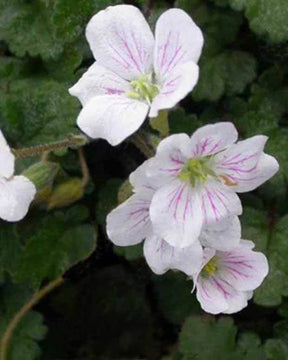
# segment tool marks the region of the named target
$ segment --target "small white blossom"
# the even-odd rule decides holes
[[[204,260],[202,268],[197,274],[193,276],[194,284],[197,290],[196,296],[202,307],[206,312],[214,314],[225,313],[229,314],[240,311],[247,306],[247,302],[253,296],[253,291],[261,284],[268,273],[268,263],[266,258],[262,253],[253,251],[254,244],[251,241],[241,240],[240,245],[227,252],[217,251],[215,249],[207,248],[204,249]]]
[[[242,214],[242,207],[237,192],[245,192],[253,190],[270,178],[278,171],[279,166],[275,158],[262,152],[268,137],[260,135],[236,143],[238,135],[233,124],[228,122],[204,126],[196,131],[191,137],[185,134],[179,134],[173,135],[161,141],[157,149],[156,156],[150,160],[146,171],[151,185],[155,188],[149,210],[151,220],[153,227],[153,233],[166,241],[171,245],[177,247],[187,247],[198,239],[203,227],[220,224],[224,219]]]
[[[36,191],[34,184],[30,180],[23,176],[13,176],[14,172],[14,165],[15,159],[0,129],[0,218],[12,222],[21,220],[25,216],[32,201],[35,195]]]
[[[83,108],[77,120],[78,126],[89,136],[93,138],[103,138],[113,145],[117,145],[139,128],[147,116],[156,117],[159,110],[172,108],[193,89],[197,82],[199,70],[197,65],[203,45],[203,36],[201,31],[193,21],[182,9],[170,9],[160,16],[156,24],[155,39],[149,26],[144,17],[136,7],[129,5],[118,5],[109,7],[93,16],[87,26],[86,36],[96,61],[73,87],[69,91],[81,101]]]
[[[170,269],[176,269],[182,271],[191,277],[202,266],[202,246],[210,246],[220,250],[227,250],[237,246],[240,240],[241,232],[240,223],[237,217],[228,218],[215,226],[210,226],[203,229],[198,240],[186,248],[174,247],[160,237],[154,234],[149,212],[152,198],[157,188],[153,184],[152,179],[147,178],[146,171],[152,159],[143,163],[136,171],[131,174],[129,179],[134,189],[134,194],[127,200],[111,212],[107,217],[107,233],[111,241],[118,246],[129,246],[137,244],[145,240],[144,245],[144,255],[148,264],[156,274],[162,274]]]

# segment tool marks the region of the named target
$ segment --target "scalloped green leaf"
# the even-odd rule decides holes
[[[240,94],[245,90],[246,86],[252,82],[256,76],[256,59],[247,52],[237,51],[233,52],[225,52],[211,58],[207,57],[200,61],[200,67],[201,69],[199,82],[195,90],[192,94],[193,99],[198,101],[202,100],[217,101],[225,94],[230,96]]]
[[[246,333],[242,334],[236,343],[237,328],[233,322],[232,318],[226,317],[221,317],[217,320],[213,317],[198,317],[191,317],[186,320],[180,334],[180,352],[185,360],[191,359],[208,360],[220,359],[223,360],[265,360],[264,352],[261,346],[261,342],[258,336],[253,333]]]
[[[79,103],[67,93],[68,86],[46,78],[39,78],[35,77],[21,80],[17,80],[12,83],[6,93],[3,94],[0,103],[0,110],[2,117],[2,129],[7,132],[12,140],[22,146],[33,145],[41,143],[57,141],[67,137],[67,135],[72,133],[77,134],[76,120],[79,110]]]
[[[8,347],[8,356],[7,360],[33,360],[38,359],[41,354],[41,349],[37,342],[43,339],[47,332],[47,328],[43,323],[43,316],[38,312],[30,310],[18,324],[14,331]],[[4,287],[0,288],[0,294],[1,304],[0,315],[1,319],[0,326],[0,339],[2,336],[7,326],[17,311],[31,298],[33,291],[25,284],[12,285],[9,281]]]
[[[21,281],[28,281],[35,286],[39,286],[44,279],[54,279],[61,275],[71,267],[80,261],[85,259],[94,251],[96,244],[96,232],[94,226],[87,224],[83,224],[82,221],[70,221],[71,208],[66,214],[60,211],[50,215],[45,216],[37,225],[33,230],[33,234],[27,239],[22,257],[21,257],[17,275],[17,279]]]
[[[21,0],[3,1],[0,4],[0,26],[1,38],[8,43],[10,50],[17,56],[22,57],[27,54],[33,57],[40,56],[45,60],[55,60],[60,56],[64,49],[65,44],[69,44],[83,36],[85,26],[92,15],[101,9],[111,5],[111,1],[107,0],[100,0],[96,2],[92,0],[71,0],[67,1],[57,0],[41,0],[29,1]]]

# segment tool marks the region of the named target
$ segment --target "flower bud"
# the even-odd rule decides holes
[[[38,192],[46,188],[50,188],[52,185],[57,174],[60,169],[60,165],[58,163],[45,161],[41,161],[39,162],[34,164],[24,171],[23,174],[26,177],[34,183],[36,187]]]
[[[55,186],[48,200],[47,204],[48,210],[67,206],[77,201],[83,197],[84,191],[83,185],[81,179],[77,178],[70,178],[64,182],[59,184]]]

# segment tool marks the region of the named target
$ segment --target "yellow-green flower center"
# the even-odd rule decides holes
[[[159,92],[159,87],[153,83],[153,79],[152,74],[148,74],[150,75],[144,75],[140,77],[136,80],[131,81],[130,83],[134,91],[127,91],[126,94],[128,97],[139,100],[145,100],[150,104],[155,97]]]
[[[218,266],[217,262],[217,258],[215,255],[214,257],[210,259],[210,260],[203,268],[201,272],[202,275],[205,276],[211,276],[215,274],[217,270]]]
[[[195,186],[197,182],[198,183],[202,183],[206,182],[207,178],[210,176],[215,176],[214,171],[210,169],[209,162],[211,157],[209,156],[205,156],[207,157],[189,159],[186,163],[183,169],[178,176],[182,180],[189,183],[193,186]]]

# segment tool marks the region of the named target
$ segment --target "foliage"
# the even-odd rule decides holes
[[[166,117],[158,118],[150,135],[167,133],[168,123],[170,133],[191,133],[202,125],[219,121],[233,121],[243,138],[263,133],[269,137],[266,152],[276,157],[280,164],[280,172],[270,181],[252,193],[240,195],[244,205],[244,214],[241,218],[244,238],[254,240],[257,250],[265,252],[270,263],[270,273],[245,311],[231,316],[212,317],[203,313],[191,292],[194,284],[180,273],[170,272],[162,276],[153,275],[143,260],[143,244],[124,248],[111,245],[106,236],[105,217],[129,191],[125,188],[129,174],[144,161],[143,155],[129,142],[112,149],[105,141],[92,142],[84,148],[91,179],[84,191],[81,185],[81,173],[77,151],[72,148],[51,153],[48,159],[56,170],[49,177],[49,184],[43,184],[26,219],[16,224],[0,221],[0,337],[18,310],[42,287],[59,276],[66,278],[66,284],[50,295],[24,317],[15,330],[9,348],[9,360],[92,359],[136,359],[210,360],[216,358],[223,360],[284,360],[288,358],[288,215],[287,188],[288,166],[287,146],[288,142],[288,9],[287,0],[176,0],[175,5],[187,11],[204,31],[205,44],[200,63],[200,80],[192,94]],[[93,61],[84,33],[86,24],[95,12],[122,1],[118,0],[0,0],[0,125],[11,146],[18,148],[66,139],[70,134],[80,134],[75,122],[81,106],[67,91]],[[151,6],[149,22],[154,25],[157,18],[173,1],[129,0],[145,11]],[[41,159],[38,155],[30,159],[18,159],[16,168],[19,174]],[[74,185],[80,186],[70,204],[62,184]],[[60,209],[54,209],[51,203],[59,205]]]

